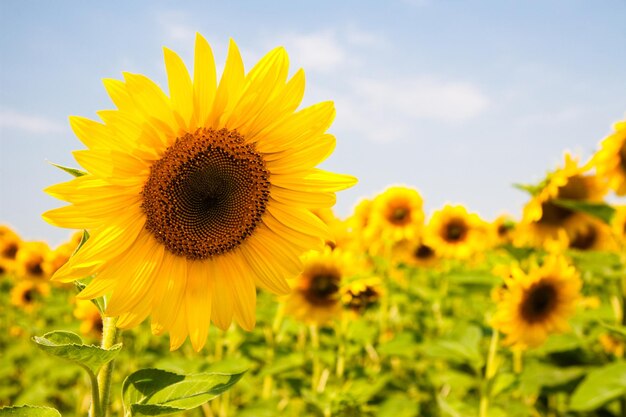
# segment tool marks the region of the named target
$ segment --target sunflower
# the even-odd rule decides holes
[[[520,245],[544,246],[551,241],[561,240],[560,236],[564,231],[571,238],[583,224],[580,219],[586,215],[556,204],[556,200],[570,200],[592,202],[601,202],[607,190],[606,182],[601,178],[594,175],[584,175],[590,165],[579,166],[577,161],[566,153],[564,167],[556,170],[548,175],[543,186],[524,208],[522,221],[516,229],[515,244]]]
[[[416,267],[433,267],[438,264],[439,259],[433,247],[423,237],[414,241],[403,240],[394,245],[393,250],[394,259],[405,264]]]
[[[621,205],[619,206],[615,206],[616,210],[611,222],[611,227],[614,236],[622,245],[626,245],[626,205]]]
[[[515,221],[511,219],[511,217],[507,215],[499,215],[490,225],[491,232],[493,243],[494,245],[498,245],[510,243],[512,242],[516,225]]]
[[[97,337],[101,336],[103,326],[101,314],[93,302],[86,300],[76,299],[76,305],[73,312],[74,317],[81,321],[80,328],[81,335],[91,335]]]
[[[0,259],[7,259],[14,260],[21,243],[20,237],[11,229],[7,226],[3,225],[0,225]]]
[[[32,312],[37,305],[41,300],[49,295],[50,291],[49,284],[45,282],[25,279],[20,281],[11,289],[10,296],[10,300],[11,304],[20,308],[28,312]]]
[[[228,329],[233,319],[247,331],[255,326],[256,285],[280,295],[290,291],[285,277],[296,276],[301,270],[300,254],[310,249],[321,248],[329,237],[328,228],[310,209],[329,207],[335,203],[335,192],[352,186],[357,179],[316,169],[334,150],[335,138],[326,132],[335,115],[333,102],[324,102],[296,111],[304,92],[304,73],[300,69],[288,81],[288,57],[283,47],[272,50],[246,74],[238,48],[231,40],[224,71],[218,84],[211,47],[201,35],[196,36],[193,81],[181,59],[169,49],[164,50],[169,90],[169,98],[155,83],[141,75],[124,73],[124,81],[108,79],[103,83],[118,110],[98,112],[103,124],[76,116],[69,120],[74,131],[88,149],[74,152],[75,158],[88,174],[48,188],[47,193],[72,204],[44,213],[44,218],[53,225],[90,230],[90,240],[54,275],[55,280],[69,281],[95,274],[93,281],[79,295],[83,300],[108,295],[107,316],[119,316],[117,327],[131,328],[151,315],[153,334],[170,333],[170,349],[177,349],[189,335],[194,349],[199,350],[204,346],[211,321],[221,329]]]
[[[362,314],[376,304],[380,299],[383,289],[382,284],[380,279],[376,277],[371,277],[369,278],[362,278],[356,279],[344,285],[341,291],[341,299],[344,307],[357,314]]]
[[[46,259],[46,261],[52,273],[56,271],[69,260],[69,259],[78,246],[83,236],[83,232],[78,232],[73,234],[70,240],[60,245],[55,249],[50,251]]]
[[[345,248],[348,241],[348,234],[345,222],[338,218],[335,214],[332,209],[328,208],[318,209],[312,211],[317,216],[328,226],[332,240],[328,240],[324,243],[332,250],[338,247],[341,248]]]
[[[322,325],[340,316],[342,307],[341,298],[342,294],[341,290],[343,282],[349,272],[353,260],[350,255],[339,250],[330,251],[327,247],[323,252],[311,251],[302,257],[304,269],[300,275],[294,280],[292,293],[283,299],[286,314],[294,316],[298,320],[308,323]]]
[[[347,244],[349,248],[355,251],[364,251],[368,249],[370,242],[366,241],[364,231],[366,230],[370,222],[372,207],[372,200],[363,198],[355,206],[352,213],[345,221],[345,226],[347,230]]]
[[[504,343],[521,347],[535,347],[543,343],[550,333],[564,331],[568,329],[567,319],[574,313],[582,284],[578,272],[561,257],[557,256],[549,256],[542,266],[536,266],[526,273],[518,267],[511,267],[511,277],[505,281],[505,289],[500,293],[497,310],[492,320],[492,325],[508,336]]]
[[[0,277],[13,274],[15,271],[15,261],[11,259],[3,258],[0,257]]]
[[[368,225],[364,233],[373,239],[373,245],[378,246],[383,246],[387,243],[394,243],[405,239],[410,240],[415,240],[422,232],[424,220],[423,201],[418,191],[412,188],[404,186],[391,186],[373,199],[371,213]]]
[[[608,179],[610,188],[614,190],[616,194],[622,196],[626,195],[626,120],[618,121],[614,126],[614,132],[601,142],[601,148],[595,155],[592,162],[596,168],[598,175]]]
[[[50,248],[47,243],[38,241],[28,241],[21,244],[15,258],[15,271],[18,276],[27,279],[47,279],[52,275],[51,265],[46,261],[50,255]]]
[[[599,250],[600,251],[613,251],[617,249],[617,243],[612,235],[610,227],[606,224],[595,218],[588,215],[582,215],[579,223],[575,229],[573,229],[568,238],[568,248],[583,251]]]
[[[486,223],[476,214],[468,212],[465,207],[458,205],[454,206],[450,205],[446,205],[441,209],[434,212],[427,226],[425,239],[427,239],[429,248],[433,249],[438,256],[449,258],[458,258],[462,259],[467,258],[483,249],[488,245],[486,229]]]

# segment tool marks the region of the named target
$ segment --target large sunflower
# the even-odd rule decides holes
[[[602,141],[601,148],[594,157],[593,161],[599,176],[605,177],[608,179],[610,187],[615,191],[617,195],[626,195],[626,120],[622,120],[614,125],[615,132]]]
[[[533,268],[527,273],[516,267],[511,268],[509,278],[505,280],[507,289],[502,290],[498,298],[498,308],[492,320],[492,325],[507,335],[505,343],[522,347],[533,347],[542,344],[550,333],[564,331],[568,329],[567,319],[574,313],[582,284],[578,272],[561,257],[553,256],[547,258],[542,266]]]
[[[515,230],[515,244],[522,245],[542,246],[553,241],[567,241],[580,230],[584,223],[582,218],[586,215],[557,204],[556,200],[567,200],[597,202],[601,202],[607,190],[606,182],[598,176],[584,173],[589,169],[589,165],[579,166],[577,161],[566,153],[564,166],[549,174],[542,187],[534,197],[528,202],[523,211],[523,217],[519,225]],[[560,239],[564,233],[568,239]]]
[[[288,57],[283,47],[272,50],[246,75],[237,45],[231,40],[225,67],[218,84],[211,46],[199,34],[196,38],[193,80],[178,55],[168,49],[164,50],[169,90],[169,98],[155,83],[141,75],[124,73],[124,81],[106,79],[104,84],[118,110],[98,112],[103,124],[76,116],[70,119],[73,130],[88,149],[74,152],[75,159],[89,173],[45,190],[50,194],[72,204],[43,214],[47,221],[57,226],[89,229],[91,238],[53,277],[65,282],[96,274],[89,286],[79,295],[83,300],[109,294],[106,315],[119,316],[118,327],[133,327],[150,315],[154,334],[170,331],[170,348],[177,349],[189,334],[193,347],[199,351],[205,343],[211,320],[221,329],[227,329],[233,319],[246,330],[255,325],[256,285],[278,294],[290,292],[285,278],[297,275],[301,269],[300,254],[312,248],[322,248],[329,230],[310,210],[334,205],[336,192],[356,182],[355,178],[314,168],[334,150],[335,138],[326,132],[335,115],[333,102],[323,102],[296,112],[304,93],[304,73],[300,69],[288,81]]]

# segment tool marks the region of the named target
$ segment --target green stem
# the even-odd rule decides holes
[[[100,414],[96,414],[96,417],[106,417],[108,413],[110,395],[111,379],[114,361],[112,360],[100,369],[97,378],[97,383],[99,391],[100,403]],[[117,317],[102,317],[103,325],[101,347],[105,349],[109,349],[116,344],[120,333],[116,327]]]
[[[92,401],[90,413],[91,417],[98,417],[102,416],[102,410],[100,401],[100,397],[98,381],[94,373],[88,368],[84,367],[88,374],[90,379],[92,395]]]
[[[490,397],[490,382],[496,375],[498,366],[497,355],[497,351],[499,335],[498,331],[494,329],[489,348],[485,372],[485,376],[483,382],[483,386],[481,390],[481,394],[479,406],[479,417],[487,417]]]
[[[313,365],[311,381],[311,386],[312,392],[316,390],[318,385],[321,371],[320,354],[319,350],[320,348],[318,328],[316,324],[310,324],[309,328],[310,332],[311,341],[312,347],[313,361]]]

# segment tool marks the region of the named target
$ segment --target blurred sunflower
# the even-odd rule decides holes
[[[47,243],[39,241],[28,241],[21,244],[15,258],[15,271],[18,276],[27,279],[46,279],[50,277],[52,272],[50,266],[46,261],[50,253],[50,249]]]
[[[21,243],[20,237],[11,229],[7,226],[3,225],[0,225],[0,259],[15,259],[18,250]]]
[[[73,314],[77,319],[81,321],[80,328],[81,334],[94,336],[99,338],[101,335],[103,327],[102,318],[98,309],[92,301],[77,299]]]
[[[383,246],[387,243],[397,242],[403,240],[415,240],[421,234],[424,222],[423,201],[419,193],[416,189],[404,186],[390,186],[383,192],[375,197],[372,203],[370,219],[365,233],[370,235],[378,246]]]
[[[429,243],[429,247],[434,250],[437,255],[446,258],[455,258],[464,259],[480,251],[488,244],[486,230],[486,223],[477,214],[469,213],[466,208],[460,205],[446,205],[441,209],[434,212],[426,228],[426,238]]]
[[[598,175],[608,179],[610,188],[614,190],[616,194],[622,196],[626,195],[626,120],[617,122],[614,126],[614,132],[602,141],[601,148],[595,155],[592,162],[596,169]]]
[[[370,222],[372,206],[372,200],[363,198],[355,206],[352,213],[345,221],[347,232],[347,246],[354,251],[362,251],[368,249],[369,243],[365,238],[365,232]]]
[[[88,299],[109,294],[106,315],[119,316],[118,327],[133,327],[151,315],[153,333],[170,332],[170,349],[178,348],[189,334],[193,347],[199,351],[205,343],[211,321],[221,329],[228,329],[233,319],[247,331],[255,326],[256,285],[280,295],[290,291],[286,279],[301,272],[300,254],[310,249],[323,247],[324,241],[330,239],[327,227],[310,209],[333,206],[336,192],[354,185],[356,178],[314,168],[332,153],[336,138],[326,133],[336,113],[332,102],[325,102],[297,111],[304,92],[304,72],[300,70],[288,81],[288,57],[283,47],[272,50],[246,75],[237,45],[231,41],[222,77],[218,84],[212,50],[203,37],[196,35],[193,81],[179,56],[168,49],[164,50],[170,97],[145,76],[125,73],[123,81],[105,80],[105,86],[118,110],[98,112],[104,124],[79,117],[70,118],[72,129],[89,149],[73,152],[76,159],[88,174],[46,189],[49,194],[72,204],[43,214],[52,225],[90,230],[90,240],[54,275],[55,280],[69,281],[97,274],[79,298]]]
[[[353,261],[350,255],[339,250],[331,251],[327,249],[321,252],[311,251],[302,257],[304,270],[294,281],[292,292],[283,299],[285,312],[303,322],[323,325],[340,316],[342,307],[341,298],[342,294],[341,290],[343,282],[350,270]]]
[[[491,233],[494,245],[499,245],[508,243],[512,242],[516,225],[515,221],[511,219],[511,217],[507,215],[501,215],[496,218],[490,225]]]
[[[560,241],[560,233],[565,232],[570,239],[584,223],[580,219],[586,215],[557,204],[557,200],[567,200],[597,202],[601,202],[607,191],[606,182],[594,175],[584,175],[590,166],[579,166],[577,161],[566,153],[564,167],[556,170],[548,175],[542,188],[524,207],[522,220],[516,229],[515,243],[519,245],[544,246],[552,241]]]
[[[71,256],[78,246],[83,236],[83,232],[78,232],[73,234],[70,240],[64,243],[63,243],[53,250],[49,251],[46,261],[52,273],[56,272],[59,268],[67,262]]]
[[[369,278],[363,278],[355,279],[344,285],[341,291],[341,300],[344,306],[351,311],[357,314],[362,314],[367,310],[376,304],[379,300],[383,291],[383,287],[380,279],[376,277],[371,277]]]
[[[574,313],[580,294],[582,282],[576,269],[567,263],[564,258],[557,256],[549,256],[542,266],[532,268],[527,274],[518,267],[511,267],[510,276],[505,282],[506,286],[499,292],[497,309],[491,324],[506,335],[505,344],[514,345],[520,347],[535,347],[543,343],[549,334],[555,332],[563,332],[569,328],[567,320]]]
[[[27,312],[32,312],[35,308],[43,299],[49,295],[50,291],[49,284],[46,282],[30,280],[26,279],[27,280],[21,280],[11,289],[10,296],[10,300],[11,304],[22,309]]]
[[[583,251],[612,251],[617,249],[617,244],[611,232],[611,228],[606,224],[588,215],[583,215],[580,220],[580,224],[573,230],[568,238],[568,248]]]
[[[626,245],[626,205],[622,205],[620,206],[615,206],[616,211],[611,222],[611,228],[614,236],[622,245]]]
[[[5,275],[9,275],[14,273],[15,269],[15,261],[11,259],[5,258],[1,258],[0,256],[0,277]]]
[[[348,238],[348,234],[345,222],[344,222],[337,217],[331,208],[313,209],[313,213],[317,216],[328,226],[332,240],[328,240],[325,242],[328,247],[333,250],[338,247],[341,248],[345,248]]]
[[[439,259],[433,247],[422,238],[412,241],[403,240],[394,245],[393,252],[395,260],[415,267],[433,267],[438,264]]]

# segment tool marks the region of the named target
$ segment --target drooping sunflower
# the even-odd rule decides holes
[[[320,325],[325,324],[341,316],[342,306],[341,299],[343,282],[349,274],[353,261],[350,254],[337,250],[332,251],[327,248],[323,251],[310,251],[302,257],[304,270],[293,282],[293,291],[283,299],[285,312],[300,321]]]
[[[424,223],[423,201],[420,194],[416,189],[405,186],[390,186],[383,192],[375,197],[372,203],[371,215],[365,233],[373,238],[373,244],[383,245],[400,241],[405,239],[410,240],[415,240],[421,234]]]
[[[10,296],[10,300],[11,304],[22,309],[27,312],[32,312],[35,308],[44,298],[48,296],[50,292],[50,288],[47,282],[25,279],[20,281],[11,289]]]
[[[204,346],[211,321],[223,330],[229,327],[233,319],[247,331],[255,325],[256,285],[280,295],[290,291],[286,279],[301,272],[300,253],[322,247],[329,234],[326,226],[310,209],[333,206],[336,192],[355,184],[355,177],[326,172],[315,167],[334,150],[335,138],[326,132],[335,115],[333,102],[324,102],[297,111],[304,93],[304,72],[299,70],[288,80],[288,56],[282,47],[269,52],[246,75],[237,45],[231,40],[224,71],[218,84],[212,50],[204,38],[196,35],[193,80],[179,56],[168,49],[164,49],[169,97],[152,81],[141,75],[124,73],[124,81],[105,79],[105,88],[118,109],[98,112],[102,123],[79,117],[70,118],[72,129],[88,149],[74,152],[75,158],[88,174],[46,189],[48,193],[72,204],[43,214],[52,225],[89,230],[91,238],[53,277],[65,282],[96,274],[92,282],[78,296],[84,300],[109,294],[106,315],[119,317],[117,327],[133,327],[151,315],[153,333],[170,332],[170,348],[177,349],[189,336],[196,351]]]
[[[593,159],[593,164],[596,168],[597,174],[608,179],[610,188],[614,190],[616,194],[622,196],[626,195],[626,120],[618,121],[614,126],[614,132],[602,141],[601,148],[595,155]]]
[[[487,225],[477,214],[469,213],[465,207],[461,205],[445,205],[442,209],[435,211],[428,223],[425,237],[429,243],[429,247],[433,249],[438,256],[446,258],[455,258],[462,259],[470,257],[473,254],[479,252],[489,244],[487,233]]]
[[[519,245],[544,246],[548,243],[562,240],[559,235],[565,233],[569,239],[583,223],[581,219],[583,214],[557,204],[556,200],[568,200],[592,202],[601,202],[607,191],[607,182],[595,175],[585,174],[590,165],[579,166],[577,161],[566,153],[564,166],[549,174],[542,188],[527,204],[523,210],[523,217],[515,232],[515,243]]]
[[[504,281],[506,285],[499,295],[497,310],[492,320],[492,325],[506,335],[505,344],[514,345],[522,348],[535,347],[543,343],[550,333],[567,331],[568,327],[567,321],[574,312],[579,298],[582,282],[576,269],[568,263],[563,257],[552,255],[546,259],[543,265],[531,268],[527,273],[517,267],[511,267],[510,272],[510,278]]]

